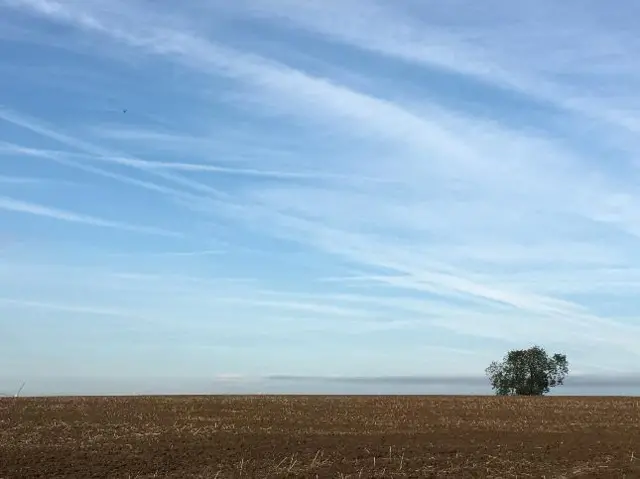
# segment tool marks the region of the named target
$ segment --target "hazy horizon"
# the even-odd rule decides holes
[[[82,395],[129,395],[230,394],[341,394],[424,395],[493,395],[487,379],[483,377],[301,377],[279,375],[270,377],[252,378],[135,378],[38,378],[24,379],[0,377],[0,394],[11,396],[25,383],[21,396]],[[575,376],[567,378],[564,385],[551,389],[549,396],[640,396],[640,375],[623,377],[609,376]]]

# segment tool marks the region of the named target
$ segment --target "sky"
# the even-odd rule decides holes
[[[9,395],[25,380],[32,392],[118,392],[136,388],[179,391],[244,389],[349,391],[399,390],[440,381],[442,391],[460,392],[460,378],[481,378],[487,365],[512,349],[535,345],[568,355],[572,373],[620,393],[609,379],[640,374],[640,189],[639,3],[623,0],[613,9],[596,0],[555,2],[379,0],[259,0],[174,2],[167,0],[0,0],[0,365],[0,390]]]

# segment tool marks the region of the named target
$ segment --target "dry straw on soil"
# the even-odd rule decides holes
[[[640,430],[640,401],[636,398],[587,398],[405,397],[220,396],[214,397],[126,397],[104,398],[7,398],[0,400],[0,477],[42,478],[71,477],[149,478],[308,477],[455,477],[535,477],[558,478],[581,477],[640,477]]]

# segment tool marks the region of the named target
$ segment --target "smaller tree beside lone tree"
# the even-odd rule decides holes
[[[556,353],[550,358],[545,350],[537,345],[528,349],[508,351],[502,362],[493,361],[485,371],[490,380],[492,387],[498,396],[513,396],[517,395],[532,396],[541,396],[549,392],[551,388],[562,384],[569,371],[569,366],[566,355]]]

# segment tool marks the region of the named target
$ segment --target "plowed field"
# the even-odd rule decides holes
[[[558,477],[640,478],[640,398],[597,398],[555,397],[533,398],[387,396],[237,396],[177,397],[35,398],[0,399],[0,478],[103,478],[348,477],[484,477]]]

